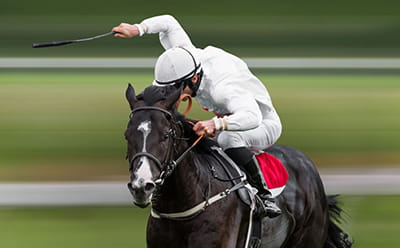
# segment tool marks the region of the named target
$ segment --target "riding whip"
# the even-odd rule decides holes
[[[117,32],[112,32],[114,31],[87,38],[80,39],[74,40],[69,40],[57,41],[38,43],[33,43],[32,46],[34,48],[38,48],[56,46],[60,46],[69,44],[73,43],[77,43],[89,41],[100,38],[115,34]]]

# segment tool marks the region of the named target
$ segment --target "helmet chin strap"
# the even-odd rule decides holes
[[[184,80],[184,89],[187,85],[192,91],[191,97],[196,97],[198,89],[199,89],[202,80],[203,74],[203,70],[201,69],[199,73],[195,74],[198,76],[197,82],[195,83],[192,82],[192,78],[191,78]]]

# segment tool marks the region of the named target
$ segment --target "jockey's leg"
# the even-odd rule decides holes
[[[251,148],[257,150],[261,150],[265,149],[269,147],[277,141],[281,134],[282,129],[281,125],[279,121],[269,120],[263,120],[261,124],[256,128],[244,131],[223,131],[218,134],[217,141],[220,146],[225,150],[229,148],[244,147]]]
[[[263,198],[265,207],[268,213],[268,216],[272,217],[280,214],[282,212],[275,203],[267,187],[257,162],[253,153],[248,148],[253,148],[262,150],[272,145],[279,138],[282,129],[280,121],[272,118],[271,120],[263,120],[259,127],[250,130],[242,131],[224,131],[219,134],[217,140],[219,144],[232,159],[235,163],[245,171],[251,185],[252,185],[258,189],[260,198]]]
[[[230,148],[225,151],[228,156],[243,170],[246,172],[249,182],[252,186],[256,187],[258,191],[258,195],[264,203],[264,215],[272,218],[277,216],[281,214],[280,208],[276,205],[274,200],[271,196],[271,194],[267,187],[262,173],[259,168],[258,163],[254,155],[248,148],[244,147],[240,147],[236,148]]]

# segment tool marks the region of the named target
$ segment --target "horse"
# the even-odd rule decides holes
[[[130,180],[128,186],[135,205],[144,208],[151,204],[151,213],[148,219],[146,240],[148,247],[199,248],[207,247],[230,248],[234,247],[303,248],[349,248],[353,245],[347,234],[340,228],[341,214],[335,195],[327,196],[321,179],[313,163],[305,154],[291,147],[279,145],[274,145],[265,150],[279,159],[285,166],[289,174],[289,179],[284,191],[276,200],[283,212],[280,216],[273,218],[263,218],[262,223],[262,244],[256,245],[249,242],[251,224],[254,204],[248,204],[239,197],[239,190],[251,191],[249,185],[243,180],[237,184],[233,184],[233,179],[228,177],[226,171],[221,164],[223,152],[213,152],[211,148],[218,149],[217,143],[208,137],[200,138],[192,131],[190,122],[178,112],[176,107],[181,95],[181,89],[174,86],[160,87],[150,86],[137,96],[134,89],[130,83],[125,93],[131,112],[125,135],[127,142],[127,159],[129,163]]]

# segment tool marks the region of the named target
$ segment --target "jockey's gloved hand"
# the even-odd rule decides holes
[[[206,136],[213,137],[216,135],[216,130],[214,120],[210,119],[212,120],[200,121],[198,121],[193,127],[193,131],[195,131],[198,136],[202,136],[202,135]]]

